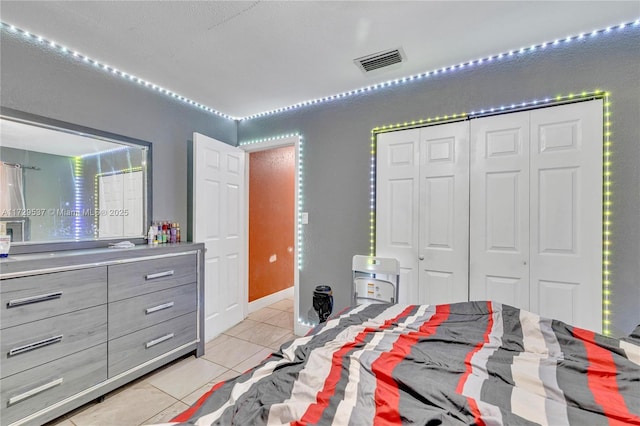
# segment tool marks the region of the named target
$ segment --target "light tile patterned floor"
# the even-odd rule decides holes
[[[185,410],[216,383],[232,378],[254,366],[263,360],[283,343],[294,338],[293,329],[293,299],[286,299],[251,314],[242,322],[205,345],[205,356],[198,358],[192,356],[177,361],[159,369],[119,389],[108,394],[102,403],[89,403],[66,415],[47,424],[48,426],[136,426],[167,422],[176,415]]]

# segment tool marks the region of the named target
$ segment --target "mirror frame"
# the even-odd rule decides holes
[[[54,119],[5,107],[0,107],[0,116],[38,126],[66,132],[79,134],[126,145],[140,146],[147,148],[146,160],[147,164],[146,171],[146,219],[142,229],[147,230],[151,223],[153,199],[152,186],[153,165],[152,156],[152,143],[147,141],[88,127]],[[22,254],[55,251],[106,247],[111,244],[126,240],[130,241],[135,244],[146,244],[146,238],[142,236],[138,238],[117,238],[101,240],[99,239],[72,241],[39,242],[11,245],[10,254]]]

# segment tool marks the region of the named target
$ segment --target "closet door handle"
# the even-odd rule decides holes
[[[424,256],[420,256],[417,258],[421,261],[425,259]]]
[[[150,280],[174,275],[174,270],[170,270],[168,271],[167,271],[151,274],[146,275],[145,278],[146,280]]]
[[[150,341],[145,344],[145,349],[151,348],[151,347],[173,338],[175,333],[171,333],[164,336]]]
[[[63,378],[59,378],[48,383],[32,389],[28,391],[13,397],[8,400],[8,405],[10,406],[17,403],[36,395],[52,388],[61,385],[63,382]]]
[[[36,303],[57,299],[61,298],[63,291],[54,292],[35,296],[18,299],[10,300],[7,304],[8,308],[26,305]]]
[[[155,312],[173,307],[174,306],[174,302],[169,302],[154,307],[148,308],[145,310],[145,314],[149,314]]]
[[[61,341],[64,335],[58,335],[35,342],[9,350],[8,355],[9,357],[12,356],[27,352],[47,346],[53,344],[57,343]]]

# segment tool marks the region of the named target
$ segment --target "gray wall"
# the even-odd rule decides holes
[[[187,142],[196,131],[229,143],[296,132],[303,134],[305,145],[305,210],[310,213],[309,224],[304,227],[304,260],[301,275],[301,311],[304,315],[310,309],[313,288],[321,283],[333,286],[336,301],[334,312],[349,304],[352,255],[368,253],[368,187],[370,130],[378,125],[473,110],[558,94],[601,88],[612,92],[614,147],[613,311],[614,333],[628,333],[640,320],[640,143],[640,59],[639,29],[635,27],[593,39],[573,42],[569,45],[465,70],[342,100],[235,124],[90,67],[26,43],[3,32],[1,40],[1,102],[3,106],[153,142],[153,216],[186,222]],[[363,87],[371,82],[363,77]]]
[[[314,286],[328,283],[334,290],[335,312],[349,304],[351,272],[350,260],[353,254],[368,254],[368,191],[370,130],[376,126],[515,103],[556,95],[603,89],[611,91],[613,128],[613,203],[613,334],[626,334],[640,322],[640,140],[640,28],[635,28],[546,50],[485,65],[342,100],[304,108],[296,111],[240,122],[239,141],[249,140],[300,131],[305,141],[304,190],[304,210],[309,211],[309,224],[304,227],[304,262],[301,274],[301,314],[305,316],[310,308]],[[363,78],[363,87],[369,83]]]
[[[233,145],[237,145],[237,124],[233,121],[224,119],[121,78],[96,69],[92,66],[24,40],[19,36],[3,31],[0,41],[0,101],[2,106],[22,111],[147,141],[153,143],[153,212],[155,218],[187,223],[187,142],[192,139],[193,132],[198,132]]]

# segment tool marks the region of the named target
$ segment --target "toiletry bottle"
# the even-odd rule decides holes
[[[147,241],[149,245],[153,245],[155,237],[154,228],[152,224],[149,228],[147,236]]]
[[[171,232],[171,243],[176,243],[177,241],[177,225],[176,223],[172,223]]]
[[[176,223],[176,242],[179,243],[181,242],[180,228],[179,223]]]

